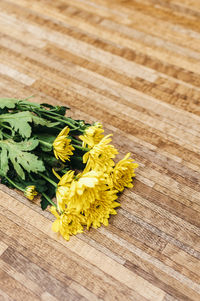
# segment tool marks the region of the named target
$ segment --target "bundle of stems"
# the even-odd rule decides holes
[[[40,194],[42,210],[49,208],[56,218],[52,226],[53,231],[58,232],[67,240],[73,235],[83,232],[84,228],[99,228],[102,224],[107,226],[110,215],[116,213],[115,208],[119,206],[118,197],[125,187],[132,188],[132,181],[135,176],[135,170],[138,166],[130,157],[129,153],[120,161],[115,164],[115,158],[118,153],[117,149],[111,144],[111,135],[104,136],[104,131],[101,124],[97,122],[91,125],[83,120],[76,120],[70,117],[66,117],[66,112],[70,109],[65,106],[55,106],[45,103],[41,104],[30,102],[30,99],[20,99],[0,98],[0,172],[1,182],[9,187],[16,188],[22,191],[29,200],[33,201],[36,196]]]

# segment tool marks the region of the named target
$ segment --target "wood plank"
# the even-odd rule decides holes
[[[51,224],[54,218],[48,211],[41,212],[39,199],[32,203],[19,192],[0,185],[0,301],[24,300],[63,301],[63,300],[120,301],[200,301],[200,273],[199,269],[200,251],[200,67],[200,5],[198,0],[73,0],[32,0],[1,0],[0,6],[0,88],[2,97],[12,97],[24,98],[34,94],[33,102],[48,102],[54,105],[66,105],[71,107],[71,116],[78,119],[85,119],[89,122],[103,122],[106,134],[113,133],[113,143],[120,151],[119,160],[129,151],[140,166],[137,171],[133,189],[124,191],[120,196],[121,208],[117,210],[118,214],[111,217],[109,226],[91,230],[72,238],[69,243],[51,231]]]

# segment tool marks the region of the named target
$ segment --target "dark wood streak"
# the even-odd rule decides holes
[[[22,194],[0,185],[0,300],[24,300],[61,301],[65,300],[120,301],[199,301],[200,297],[200,221],[200,118],[200,76],[199,51],[200,29],[199,21],[200,7],[198,0],[146,0],[142,2],[138,0],[59,0],[55,1],[45,0],[1,0],[0,6],[0,88],[2,97],[26,97],[33,94],[38,96],[32,101],[71,106],[72,117],[86,119],[91,122],[98,120],[104,124],[106,134],[113,132],[113,142],[120,152],[119,161],[128,151],[139,165],[133,190],[126,190],[120,196],[121,208],[117,210],[118,215],[110,217],[110,226],[90,230],[66,242],[51,231],[51,224],[54,218],[49,212],[41,212],[38,199],[31,203]]]

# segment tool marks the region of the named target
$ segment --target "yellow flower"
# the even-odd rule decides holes
[[[59,215],[55,208],[53,205],[50,210],[53,215],[57,218],[52,225],[52,230],[55,232],[60,232],[61,235],[67,240],[69,240],[70,236],[71,235],[75,235],[78,233],[82,233],[83,231],[83,226],[85,223],[85,217],[81,214],[77,213],[77,211],[73,209],[68,210],[68,209],[63,212],[60,214]]]
[[[37,193],[36,188],[33,184],[32,186],[28,186],[25,188],[25,192],[24,193],[26,197],[30,200],[33,200],[36,195],[38,195],[38,191]]]
[[[66,204],[66,199],[68,199],[69,191],[70,186],[72,181],[74,177],[74,171],[68,171],[60,180],[57,187],[56,194],[57,203],[58,209],[60,212],[65,210]]]
[[[70,186],[71,183],[74,178],[74,171],[70,170],[64,175],[63,175],[58,184],[58,186]]]
[[[102,133],[105,131],[102,129],[102,125],[100,123],[96,123],[92,126],[88,127],[85,131],[84,135],[79,136],[79,137],[83,142],[83,147],[87,147],[86,146],[90,148],[94,147],[94,145],[98,144],[102,139],[105,136]]]
[[[60,158],[64,163],[66,160],[70,160],[70,155],[74,155],[73,154],[74,147],[69,143],[71,143],[71,139],[67,138],[70,129],[66,126],[60,133],[55,140],[53,144],[53,148],[54,152],[56,158],[58,159]]]
[[[114,146],[109,144],[112,140],[110,137],[111,135],[112,134],[105,136],[101,141],[90,150],[86,153],[84,154],[83,159],[83,163],[87,163],[85,170],[87,171],[92,170],[97,170],[108,173],[110,169],[111,170],[115,163],[114,163],[113,159],[118,152],[115,148]]]
[[[96,228],[100,227],[101,225],[102,224],[106,226],[108,225],[108,221],[110,214],[114,215],[118,213],[113,209],[121,205],[117,202],[114,201],[117,199],[117,194],[116,196],[117,191],[112,190],[108,190],[106,191],[102,191],[102,192],[99,199],[95,200],[95,202],[91,204],[90,208],[89,209],[84,211],[84,214],[86,219],[87,229],[89,229],[92,225],[95,229]]]
[[[67,195],[69,191],[69,187],[65,186],[58,186],[56,192],[57,205],[59,212],[61,212],[65,210],[66,206],[65,202],[66,196]]]
[[[132,179],[135,175],[135,170],[138,166],[138,164],[137,163],[133,163],[133,159],[129,159],[130,155],[130,153],[128,153],[122,160],[118,162],[114,168],[112,173],[112,177],[113,187],[119,191],[123,191],[125,187],[131,188],[133,187],[132,180]]]
[[[107,189],[104,176],[101,172],[95,171],[86,172],[80,173],[75,176],[74,173],[70,171],[64,175],[58,185],[57,194],[57,198],[58,206],[59,210],[65,210],[66,207],[75,209],[77,212],[81,212],[81,211],[89,208],[91,203],[93,203],[99,196],[100,191]]]

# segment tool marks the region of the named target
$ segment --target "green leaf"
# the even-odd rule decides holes
[[[8,159],[9,159],[13,166],[17,174],[23,179],[25,179],[25,175],[24,170],[25,170],[30,173],[31,172],[37,173],[45,170],[44,164],[43,163],[37,156],[33,154],[28,152],[34,149],[38,146],[39,142],[38,140],[32,139],[27,140],[19,143],[12,141],[14,140],[7,139],[9,140],[1,140],[0,143],[0,148],[2,149],[1,158],[1,170],[4,175],[6,175],[8,171]]]
[[[10,126],[24,138],[29,138],[31,135],[32,129],[29,123],[33,122],[34,124],[39,125],[45,126],[47,127],[51,127],[55,125],[55,123],[51,123],[50,121],[46,120],[43,118],[39,117],[28,111],[23,111],[25,112],[21,112],[12,114],[8,113],[9,114],[4,114],[0,115],[0,122],[5,122],[10,124]]]
[[[15,108],[16,104],[20,101],[18,99],[6,98],[0,98],[0,108],[2,109],[7,108],[11,109]]]
[[[60,125],[60,122],[52,122],[41,117],[35,116],[37,115],[32,115],[32,121],[33,121],[35,125],[40,125],[45,126],[49,128],[51,128],[55,126]]]
[[[56,168],[60,167],[60,161],[57,160],[54,156],[49,154],[50,153],[45,152],[44,154],[43,152],[39,154],[40,157],[43,161],[48,167],[58,167]]]
[[[55,197],[56,193],[54,186],[53,188],[52,185],[47,184],[48,188],[48,193],[46,192],[50,199],[53,199]],[[40,202],[42,210],[44,210],[49,206],[47,205],[51,205],[46,198],[42,195],[41,198],[41,202]]]
[[[41,203],[40,201],[41,208],[43,211],[47,209],[46,208],[49,206],[47,205],[51,205],[50,204],[47,199],[43,196],[41,198]]]
[[[24,151],[31,151],[33,150],[38,146],[39,142],[37,139],[32,138],[28,140],[27,140],[17,143],[11,140],[10,141],[18,145],[19,148]]]
[[[1,130],[0,128],[0,140],[4,139],[3,138],[2,128]]]
[[[28,99],[29,99],[35,96],[31,96],[29,97],[28,97],[24,99],[20,99],[6,98],[0,98],[0,109],[8,108],[9,109],[14,109],[16,106],[16,104],[25,104],[30,106],[31,108],[31,106],[40,107],[40,104],[34,103],[29,102]]]
[[[48,190],[47,183],[45,180],[39,179],[41,180],[38,180],[33,183],[36,187],[36,190],[40,193],[44,192]]]
[[[6,148],[3,148],[0,156],[0,165],[1,173],[4,175],[6,175],[9,169],[8,156],[8,152]]]
[[[30,112],[18,112],[20,113],[10,114],[4,114],[0,115],[0,122],[5,122],[9,123],[11,127],[23,137],[29,138],[31,134],[31,127],[28,122],[32,122],[32,117]]]
[[[45,107],[43,108],[47,108],[50,109],[46,111],[48,112],[52,112],[56,113],[61,116],[64,116],[66,114],[66,110],[68,110],[71,108],[64,106],[53,106],[49,104],[45,103],[42,103],[41,106]]]
[[[34,95],[31,96],[25,99],[19,100],[19,103],[17,104],[21,105],[25,105],[29,107],[30,108],[35,107],[39,108],[42,106],[40,104],[33,102],[35,103],[30,102],[29,99],[34,97]]]
[[[51,135],[46,133],[42,133],[40,134],[35,134],[35,137],[40,140],[41,144],[40,142],[40,148],[45,152],[49,152],[51,151],[53,147],[53,143],[56,137],[54,136],[56,135]]]
[[[45,192],[48,188],[47,186],[47,182],[46,181],[41,179],[35,180],[36,179],[32,180],[29,180],[29,179],[27,176],[28,180],[19,182],[24,184],[23,188],[27,188],[25,187],[33,185],[36,187],[36,191],[39,193]]]

